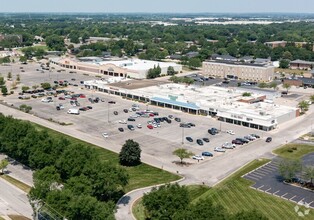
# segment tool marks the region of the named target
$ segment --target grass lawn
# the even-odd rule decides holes
[[[13,185],[14,185],[23,191],[27,193],[29,193],[29,192],[31,188],[31,187],[21,182],[20,181],[15,179],[10,176],[6,175],[0,175],[0,178],[2,178]]]
[[[181,177],[163,170],[155,167],[153,167],[143,163],[144,164],[134,167],[125,167],[128,173],[130,178],[129,183],[125,188],[125,193],[135,189],[149,186],[158,184],[167,183],[180,179]],[[62,134],[58,132],[41,126],[36,124],[33,125],[39,130],[45,129],[50,135],[55,136],[61,137],[61,136],[65,137],[71,141],[71,143],[80,143],[95,149],[100,157],[101,160],[119,165],[118,154],[113,152],[97,146],[66,135]]]
[[[191,200],[193,201],[194,200],[206,192],[209,188],[205,186],[197,185],[189,185],[191,186],[187,186]],[[141,198],[138,200],[133,204],[132,211],[137,220],[145,220],[145,211],[144,207],[142,203],[142,198]]]
[[[250,163],[242,169],[237,172],[219,184],[214,187],[210,189],[196,200],[208,197],[212,198],[213,202],[221,205],[227,209],[231,213],[236,213],[242,211],[242,210],[247,211],[255,209],[263,214],[270,219],[298,219],[298,215],[295,213],[294,208],[296,204],[280,198],[256,190],[249,187],[253,184],[253,182],[245,179],[240,176],[268,162],[270,160],[263,160],[255,160]],[[308,215],[302,219],[314,219],[314,210]],[[305,210],[302,206],[301,210]]]
[[[302,144],[287,144],[282,147],[275,150],[272,152],[274,153],[281,157],[291,159],[299,159],[303,157],[305,155],[314,152],[314,145]],[[293,148],[295,149],[296,147],[296,150],[293,150]],[[291,151],[293,152],[288,152]]]
[[[250,163],[214,187],[203,191],[200,191],[198,196],[192,201],[194,203],[201,199],[211,198],[214,204],[218,204],[221,205],[233,214],[241,211],[251,211],[255,209],[265,215],[269,219],[273,220],[292,219],[298,219],[298,215],[295,213],[294,208],[296,204],[280,198],[249,188],[254,183],[241,177],[241,176],[258,167],[270,161],[262,158],[262,160],[255,160]],[[138,220],[143,220],[144,212],[144,208],[141,203],[141,201],[139,201],[133,208],[133,212]],[[307,220],[314,219],[314,212],[312,209],[309,214],[301,219]],[[300,207],[300,211],[305,211],[305,207]]]
[[[310,71],[302,70],[295,70],[289,69],[275,68],[275,72],[280,71],[278,72],[283,72],[287,73],[292,74],[294,73],[298,75],[302,75],[302,73],[305,73]]]

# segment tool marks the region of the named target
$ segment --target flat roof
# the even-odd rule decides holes
[[[187,103],[173,100],[169,99],[162,98],[158,97],[153,97],[149,99],[152,101],[154,101],[167,104],[183,107],[191,109],[198,110],[201,108],[194,103]]]

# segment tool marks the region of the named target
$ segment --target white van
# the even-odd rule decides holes
[[[66,112],[69,114],[79,115],[80,113],[79,109],[70,109]]]

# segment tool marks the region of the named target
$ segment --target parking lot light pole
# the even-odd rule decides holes
[[[108,123],[110,123],[109,117],[110,117],[109,111],[110,105],[109,101],[108,104],[108,110],[107,108],[108,112],[107,119],[108,119]]]
[[[184,144],[184,127],[182,127],[182,148]]]

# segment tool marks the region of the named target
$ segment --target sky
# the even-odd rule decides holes
[[[1,2],[0,12],[89,12],[87,13],[96,12],[94,13],[102,12],[106,13],[110,12],[115,13],[119,12],[122,13],[129,12],[134,13],[138,12],[157,13],[202,13],[206,12],[211,13],[221,13],[225,12],[238,13],[245,13],[249,12],[253,13],[268,12],[282,12],[305,13],[314,13],[314,7],[313,0],[114,0],[110,1],[106,0],[0,0]]]

